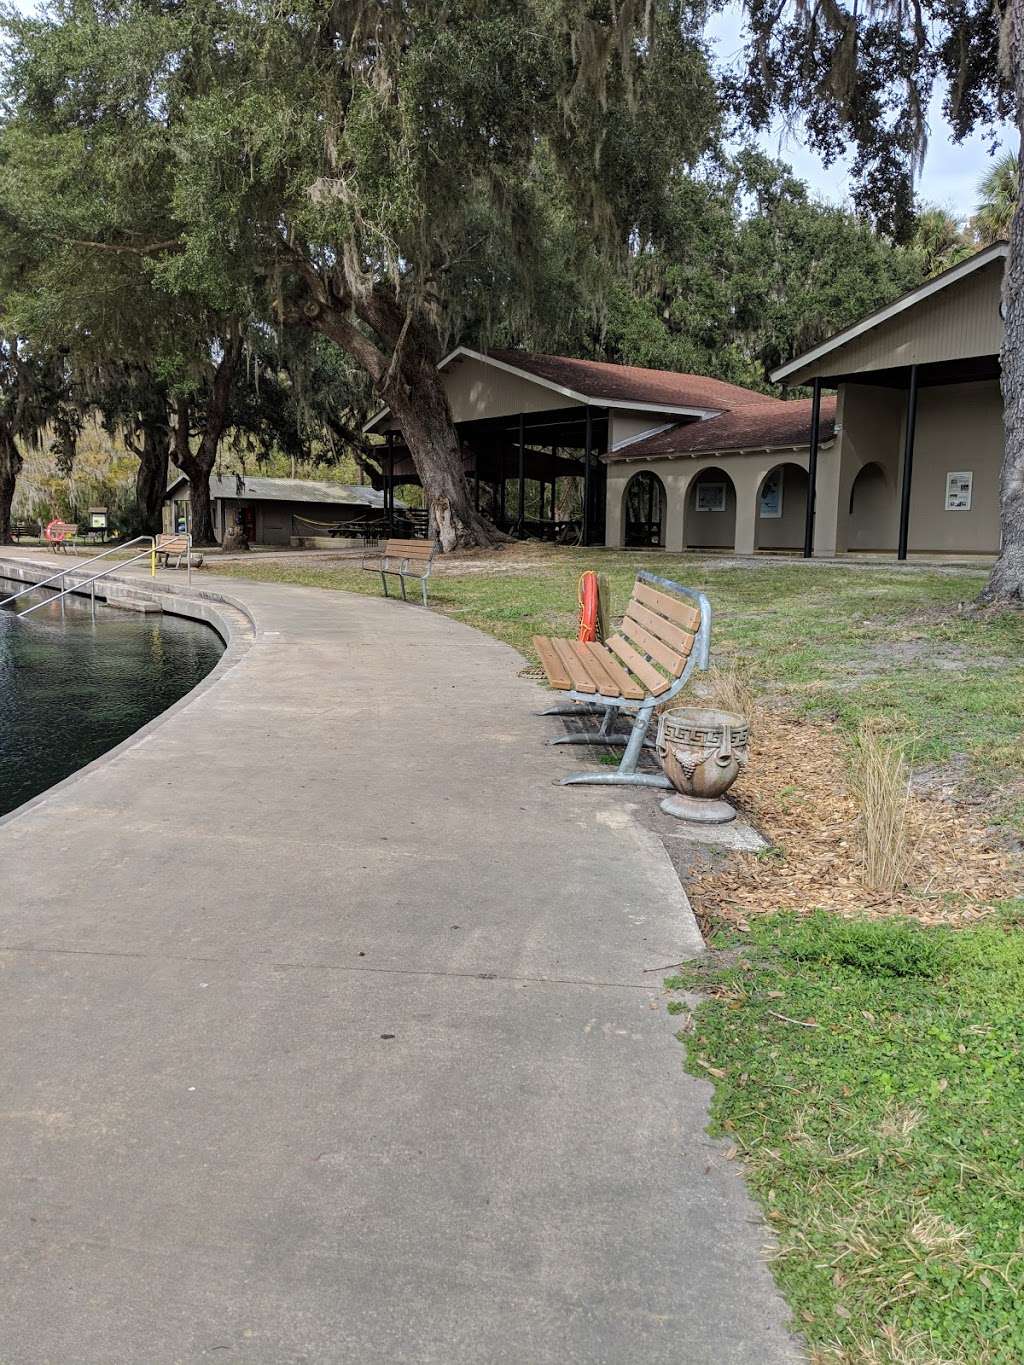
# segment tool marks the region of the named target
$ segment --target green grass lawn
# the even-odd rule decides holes
[[[851,1365],[1010,1365],[1024,1360],[1024,1010],[1024,932],[1010,907],[1002,919],[964,930],[919,929],[900,921],[850,922],[821,914],[801,921],[782,915],[754,921],[741,946],[710,957],[698,976],[672,978],[668,991],[704,989],[708,996],[691,1017],[675,997],[669,1012],[688,1018],[687,1065],[714,1083],[713,1124],[730,1142],[779,1240],[776,1275],[816,1359]],[[736,568],[687,557],[553,551],[518,570],[515,546],[482,571],[447,563],[431,584],[431,607],[503,639],[531,657],[531,634],[573,632],[578,573],[594,566],[610,579],[614,610],[621,610],[638,566],[707,591],[714,609],[713,653],[744,667],[755,687],[810,717],[827,716],[851,733],[870,716],[907,740],[917,765],[956,763],[962,781],[989,797],[996,817],[1024,826],[1024,613],[961,614],[984,582],[978,574],[769,564]],[[355,569],[268,563],[253,562],[218,570],[252,578],[377,593],[378,582]]]
[[[1011,908],[1005,920],[958,932],[892,923],[857,923],[821,914],[803,922],[781,916],[757,922],[727,965],[668,980],[669,989],[710,988],[717,993],[697,1011],[685,1041],[690,1070],[714,1081],[713,1125],[739,1159],[779,1241],[775,1274],[795,1313],[795,1322],[821,1360],[1015,1365],[1024,1359],[1024,1036],[1024,933],[1013,927]]]

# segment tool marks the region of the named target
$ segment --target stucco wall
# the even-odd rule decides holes
[[[454,421],[459,422],[577,406],[581,405],[551,388],[529,381],[490,365],[471,359],[462,359],[450,365],[443,373],[446,390]]]
[[[838,376],[978,356],[997,355],[1001,349],[1004,327],[998,311],[1004,262],[999,258],[974,273],[906,309],[793,373],[785,382],[795,385],[807,382],[815,375]]]
[[[758,500],[758,513],[756,521],[756,549],[769,549],[802,550],[805,528],[807,485],[807,471],[800,465],[793,463],[785,463],[780,466],[782,474],[782,490],[781,517],[773,518],[760,516],[760,496]]]
[[[837,551],[896,550],[898,529],[899,481],[906,401],[906,394],[899,390],[873,385],[851,385],[841,386],[837,416],[840,427],[840,475],[838,495]],[[871,462],[881,467],[891,498],[874,512],[862,505],[856,508],[854,518],[850,517],[851,494],[857,475]],[[820,492],[818,516],[821,512]]]
[[[807,453],[796,451],[783,457],[765,452],[693,459],[668,459],[633,462],[609,461],[606,544],[620,547],[624,541],[623,499],[628,480],[639,470],[650,470],[660,478],[666,489],[665,548],[678,552],[687,547],[734,548],[737,554],[754,554],[759,528],[770,525],[769,535],[794,536],[794,524],[801,516],[799,499],[784,499],[784,529],[777,531],[774,519],[757,521],[758,495],[764,476],[779,463],[792,463],[806,471]],[[721,473],[727,480],[726,511],[696,513],[693,483],[704,472]],[[823,488],[826,499],[837,482],[838,450],[831,442],[819,451],[819,507]],[[816,553],[832,553],[832,544],[827,540],[829,520],[825,518],[816,532]],[[802,519],[795,544],[802,547]]]
[[[997,380],[976,383],[922,388],[919,392],[912,482],[908,547],[911,552],[985,553],[999,549],[999,480],[1003,449],[1002,402]],[[874,386],[845,385],[840,397],[842,468],[839,497],[838,549],[856,551],[895,551],[897,544],[907,392]],[[969,511],[945,510],[947,474],[966,471],[973,475],[972,502]],[[855,482],[866,464],[878,464],[885,477],[884,490],[877,480]]]
[[[650,413],[641,415],[629,414],[612,409],[609,413],[609,425],[608,448],[613,450],[624,442],[635,440],[643,436],[661,431],[678,422],[679,418],[671,419]]]
[[[921,390],[919,397],[910,511],[909,549],[921,551],[983,552],[999,550],[999,482],[1003,451],[1002,401],[997,381],[984,382]],[[947,473],[970,472],[973,476],[972,503],[969,511],[946,511],[945,506]]]

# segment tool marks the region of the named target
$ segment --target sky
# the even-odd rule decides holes
[[[959,144],[951,142],[951,132],[941,112],[943,91],[937,90],[929,107],[929,144],[922,175],[918,184],[918,194],[921,201],[948,209],[958,218],[968,217],[975,209],[978,184],[990,165],[989,139],[977,134]],[[849,165],[839,161],[826,168],[818,157],[780,126],[758,139],[765,152],[791,164],[796,174],[808,183],[817,196],[838,203],[847,202],[849,190]],[[708,30],[719,61],[726,64],[739,53],[742,43],[742,9],[735,2],[714,16]],[[996,142],[1000,153],[1017,150],[1018,140],[1014,129],[1007,123]]]

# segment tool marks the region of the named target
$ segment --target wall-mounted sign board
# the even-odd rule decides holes
[[[972,501],[973,475],[971,471],[947,472],[946,480],[945,511],[963,511],[971,509]]]
[[[725,510],[726,504],[726,486],[724,482],[703,482],[698,484],[696,488],[695,509],[699,512],[721,512]]]

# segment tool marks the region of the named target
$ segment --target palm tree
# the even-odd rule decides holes
[[[1009,237],[1011,221],[1018,202],[1020,190],[1020,172],[1018,154],[1008,153],[995,161],[980,183],[978,209],[972,220],[972,227],[981,245]]]

